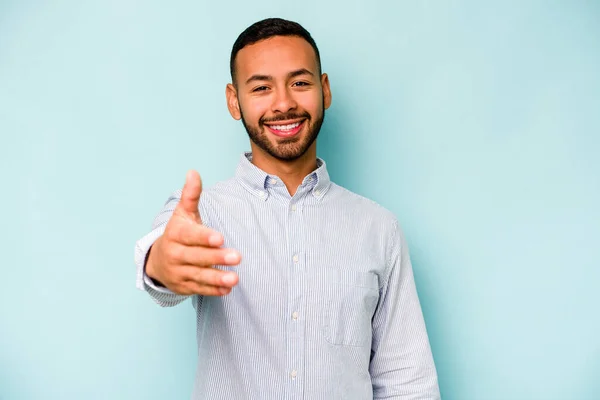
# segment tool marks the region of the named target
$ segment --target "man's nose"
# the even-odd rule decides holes
[[[275,93],[272,109],[273,112],[279,112],[284,113],[294,109],[298,106],[292,94],[288,88],[284,87],[277,90]]]

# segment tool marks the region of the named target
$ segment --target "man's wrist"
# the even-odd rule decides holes
[[[164,288],[167,287],[163,284],[153,276],[154,274],[153,266],[151,256],[152,246],[151,246],[148,251],[145,261],[144,266],[144,272],[147,277],[151,280],[154,285],[160,287]]]

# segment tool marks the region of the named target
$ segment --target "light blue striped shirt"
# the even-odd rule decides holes
[[[351,192],[331,182],[324,161],[318,158],[318,168],[304,179],[293,197],[280,179],[264,172],[251,163],[251,153],[244,153],[234,177],[202,192],[199,206],[203,224],[224,234],[225,247],[237,249],[242,255],[240,266],[216,268],[235,270],[239,276],[239,284],[225,297],[192,296],[197,319],[198,364],[192,399],[258,399],[262,400],[301,399],[440,399],[436,371],[416,290],[406,242],[393,214],[372,201]],[[188,298],[154,285],[144,272],[144,259],[151,245],[162,233],[181,195],[179,191],[172,195],[156,218],[151,232],[136,243],[137,287],[146,291],[162,306],[173,306]]]

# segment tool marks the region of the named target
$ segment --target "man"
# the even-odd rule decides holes
[[[203,192],[199,175],[194,171],[188,172],[183,190],[174,193],[156,219],[151,232],[136,244],[137,284],[163,306],[173,306],[191,297],[197,314],[198,364],[193,399],[439,399],[437,376],[414,283],[407,246],[395,217],[382,207],[331,182],[324,161],[316,157],[316,138],[332,98],[327,74],[322,73],[319,52],[310,34],[297,23],[280,19],[266,19],[248,27],[233,45],[230,62],[232,81],[226,88],[227,106],[232,117],[243,122],[251,141],[251,153],[243,154],[234,177]]]

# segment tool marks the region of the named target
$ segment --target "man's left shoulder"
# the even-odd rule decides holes
[[[394,213],[370,198],[365,197],[337,184],[332,184],[335,194],[335,206],[345,208],[354,214],[354,217],[361,221],[367,220],[376,223],[388,226],[393,225],[393,226],[397,225],[397,219]]]

